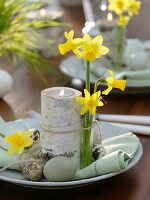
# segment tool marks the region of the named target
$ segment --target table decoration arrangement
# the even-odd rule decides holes
[[[101,174],[102,175],[84,179],[67,181],[63,182],[49,182],[47,179],[43,178],[39,181],[31,181],[24,176],[21,171],[19,165],[15,165],[11,166],[9,170],[8,169],[0,173],[0,180],[8,181],[8,182],[19,185],[27,187],[43,189],[62,189],[83,186],[94,182],[100,180],[111,177],[124,172],[134,166],[139,160],[142,154],[142,148],[138,138],[124,129],[113,126],[106,122],[100,123],[103,134],[103,141],[106,145],[107,149],[113,152],[117,149],[127,153],[128,154],[132,153],[134,154],[133,158],[125,161],[125,163],[120,160],[118,164],[118,158],[110,169],[110,164],[114,157],[114,153],[110,154],[111,155],[102,161],[101,166],[106,166],[101,170]],[[21,129],[25,132],[34,127],[36,130],[40,130],[40,124],[41,118],[40,114],[34,111],[30,111],[29,114],[30,118],[23,119],[10,122],[6,123],[1,117],[0,122],[0,132],[3,132],[5,134],[10,133],[10,136],[14,132]],[[14,162],[18,162],[18,155],[14,154],[13,156],[9,156],[6,151],[1,148],[0,149],[1,154],[0,159],[0,166],[3,167],[10,165]],[[0,137],[0,143],[1,147],[8,148],[8,145],[2,137]],[[94,140],[97,144],[97,136],[95,135],[97,133],[97,129],[95,126],[94,131],[94,136],[96,136]],[[112,148],[113,141],[116,145],[116,138],[120,146],[114,145],[114,151]],[[123,169],[120,169],[121,166],[127,165],[128,160],[129,162],[128,166]],[[93,169],[91,173],[95,173],[95,169]],[[87,177],[91,174],[87,173]],[[122,154],[121,152],[118,154]],[[80,171],[79,169],[78,175]],[[134,153],[135,150],[135,155]]]
[[[99,1],[92,3],[88,0],[84,0],[83,3],[84,13],[86,21],[85,26],[87,22],[89,22],[96,25],[87,29],[90,35],[94,37],[98,34],[102,34],[105,39],[104,43],[110,50],[109,54],[105,57],[96,61],[96,63],[92,62],[94,67],[91,67],[91,72],[92,82],[94,83],[98,76],[105,76],[105,67],[109,68],[109,69],[114,71],[117,79],[123,79],[127,80],[126,93],[148,93],[150,90],[150,86],[149,81],[150,75],[149,71],[150,67],[150,61],[148,49],[147,47],[149,43],[148,41],[141,41],[137,39],[130,39],[126,38],[126,32],[127,26],[133,16],[138,14],[141,6],[141,2],[136,0],[136,1],[129,0],[115,1]],[[75,69],[69,70],[68,66],[71,58],[61,63],[60,68],[64,73],[73,77],[85,80],[84,77],[85,70],[83,69],[81,75]],[[117,66],[116,61],[119,63],[120,61],[120,67],[114,67]],[[96,67],[99,61],[100,68]],[[81,62],[79,65],[84,66]],[[122,42],[117,42],[121,39]],[[113,92],[116,93],[115,89]],[[86,26],[82,29],[84,30]],[[122,29],[122,34],[120,33]],[[73,63],[74,62],[72,58]]]
[[[91,144],[92,139],[91,138],[91,127],[93,123],[93,115],[95,115],[97,106],[103,106],[103,102],[101,101],[100,100],[100,96],[101,92],[99,90],[97,93],[97,87],[100,81],[104,81],[108,84],[108,89],[107,89],[101,93],[107,96],[113,87],[121,89],[123,91],[125,88],[126,81],[124,80],[116,80],[115,81],[113,72],[108,70],[109,74],[110,72],[111,77],[105,79],[101,78],[96,81],[94,90],[94,94],[90,95],[90,62],[93,62],[96,58],[100,58],[103,55],[107,54],[109,51],[108,47],[102,46],[103,41],[103,37],[99,35],[92,39],[89,34],[84,34],[83,39],[79,38],[74,38],[74,32],[73,30],[69,32],[69,33],[65,32],[65,36],[67,40],[67,42],[59,45],[59,49],[61,54],[63,55],[69,51],[73,51],[77,56],[80,60],[82,58],[86,60],[86,89],[84,89],[85,98],[83,97],[77,97],[76,100],[79,103],[83,105],[83,106],[80,113],[83,115],[82,124],[83,131],[83,135],[82,156],[82,164],[80,164],[84,167],[87,167],[92,161],[92,152],[93,144]]]
[[[95,84],[94,92],[91,96],[90,83],[90,63],[104,55],[108,53],[109,49],[102,45],[103,41],[103,37],[99,35],[92,39],[89,34],[85,34],[82,38],[74,38],[74,31],[67,32],[65,32],[66,42],[58,46],[59,51],[63,55],[68,52],[73,51],[79,59],[85,59],[86,63],[86,89],[84,89],[84,98],[81,92],[72,88],[64,87],[59,87],[47,88],[41,92],[41,117],[40,115],[32,120],[24,120],[24,122],[21,126],[17,121],[7,124],[1,117],[0,122],[0,149],[1,153],[0,160],[0,173],[5,173],[7,169],[12,169],[20,171],[25,178],[39,183],[44,181],[54,183],[59,182],[63,183],[67,181],[71,182],[73,184],[77,181],[112,173],[120,173],[138,162],[142,154],[142,150],[138,137],[131,133],[128,133],[110,138],[102,141],[102,133],[100,124],[96,120],[95,116],[97,106],[103,106],[105,102],[103,99],[103,95],[108,95],[114,87],[124,91],[126,82],[125,80],[116,80],[112,71],[108,70],[110,76],[105,78],[99,78]],[[108,88],[102,92],[98,88],[101,82],[105,82],[107,84]],[[129,164],[135,156],[136,160],[130,165]]]

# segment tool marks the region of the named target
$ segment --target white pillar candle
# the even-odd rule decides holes
[[[80,157],[81,135],[81,118],[80,113],[81,105],[75,102],[76,97],[82,96],[82,93],[79,91],[71,88],[63,87],[55,87],[46,89],[41,92],[41,114],[42,118],[41,125],[41,138],[42,154],[45,159],[49,159],[53,157],[62,155],[64,156],[68,156],[74,159],[78,166],[80,166]]]

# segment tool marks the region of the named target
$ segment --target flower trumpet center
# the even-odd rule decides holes
[[[24,140],[18,135],[14,135],[16,136],[12,139],[12,143],[13,142],[15,146],[22,146],[24,144]]]
[[[73,45],[71,41],[69,41],[67,42],[65,48],[66,46],[66,50],[67,52],[73,49]]]
[[[90,51],[85,54],[85,59],[86,59],[91,62],[94,61],[95,57],[95,53],[92,51]]]
[[[89,101],[88,105],[89,103],[89,107],[97,107],[97,101],[95,100],[89,100]]]
[[[124,7],[124,3],[122,1],[118,1],[117,3],[117,7],[120,9],[123,9]]]
[[[63,44],[60,44],[59,47],[59,49],[62,55],[63,55],[68,52],[72,50],[73,50],[74,46],[72,42],[73,41],[69,41]]]

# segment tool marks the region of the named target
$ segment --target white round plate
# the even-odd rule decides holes
[[[132,167],[137,164],[141,157],[143,152],[141,143],[139,146],[136,153],[132,159],[131,159],[127,168],[118,172],[110,173],[108,174],[95,177],[81,180],[74,181],[60,182],[47,182],[46,179],[44,179],[40,182],[36,182],[28,180],[23,176],[20,172],[12,170],[7,170],[1,173],[0,176],[0,180],[6,181],[14,184],[19,185],[26,187],[41,189],[62,189],[73,188],[87,185],[95,182],[98,181],[120,174],[126,171]],[[101,123],[102,132],[103,132],[104,139],[107,138],[123,134],[128,133],[126,130],[118,127],[113,126],[106,122],[102,122],[104,123]],[[18,123],[20,126],[23,121],[25,120],[19,120]],[[110,130],[111,128],[111,131],[107,131]],[[14,122],[17,123],[17,122],[18,121]]]
[[[73,188],[87,185],[92,183],[98,181],[108,178],[109,178],[122,173],[126,171],[135,165],[136,165],[140,158],[141,158],[142,154],[143,153],[141,144],[140,144],[136,153],[132,160],[129,163],[128,167],[118,172],[110,173],[108,174],[95,177],[81,180],[64,182],[45,182],[47,181],[43,179],[41,182],[35,182],[27,180],[24,176],[20,173],[16,171],[10,170],[4,171],[6,172],[1,173],[0,178],[0,180],[3,180],[8,182],[26,187],[34,188],[39,189],[62,189]]]
[[[86,75],[86,70],[84,60],[80,59],[77,59],[76,56],[70,56],[61,62],[60,66],[60,70],[65,74],[70,77],[79,79],[83,81],[85,81]],[[145,93],[150,92],[150,80],[149,82],[150,77],[147,79],[131,80],[127,80],[127,83],[125,92],[128,93]],[[93,72],[93,70],[91,70],[91,82],[93,85],[98,78],[99,78],[98,75]],[[97,60],[91,63],[91,69],[97,67],[101,67],[99,62],[101,61],[98,58]],[[112,92],[116,93],[120,93],[119,90],[112,90]],[[106,63],[106,64],[102,63],[103,65],[104,66],[108,66],[110,65]],[[104,71],[104,67],[101,69]],[[101,84],[104,85],[105,87],[105,84]]]

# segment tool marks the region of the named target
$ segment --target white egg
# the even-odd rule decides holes
[[[143,69],[148,67],[148,63],[150,59],[149,58],[147,52],[143,51],[144,52],[137,52],[133,54],[129,55],[131,56],[127,58],[129,59],[126,59],[126,64],[128,68],[137,70],[139,69]]]
[[[11,89],[13,84],[13,80],[10,74],[7,72],[3,70],[0,70],[0,98],[4,97]]]
[[[57,182],[67,181],[72,179],[74,176],[77,170],[77,166],[75,162],[70,158],[62,156],[58,156],[60,157],[55,157],[49,160],[45,165],[43,171],[44,176],[50,181]]]

